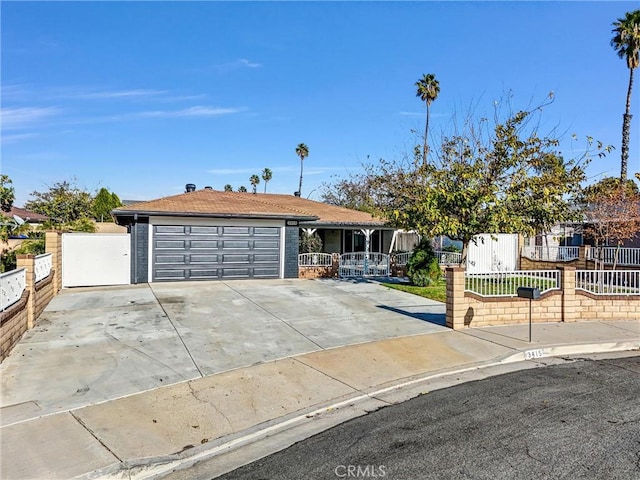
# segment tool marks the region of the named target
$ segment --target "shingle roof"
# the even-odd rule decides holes
[[[44,222],[50,218],[44,215],[21,208],[16,207],[12,207],[10,211],[8,212],[10,216],[16,215],[22,219],[28,222]]]
[[[116,216],[129,216],[135,213],[184,216],[236,217],[259,218],[283,218],[296,219],[302,222],[317,225],[324,224],[337,225],[344,224],[382,226],[385,222],[366,213],[289,195],[273,194],[257,194],[234,192],[225,192],[208,189],[202,189],[195,191],[120,207],[112,212]]]

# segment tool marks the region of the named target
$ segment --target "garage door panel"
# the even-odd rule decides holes
[[[189,243],[189,247],[191,250],[196,249],[217,249],[218,247],[218,241],[216,240],[191,240]]]
[[[159,235],[170,234],[182,234],[186,231],[184,226],[156,226],[155,229],[155,234]]]
[[[190,234],[193,235],[218,235],[219,231],[218,232],[218,227],[202,226],[191,226],[190,229]]]
[[[156,247],[163,249],[179,249],[181,250],[185,248],[186,244],[187,243],[183,240],[158,240],[156,243]]]
[[[253,259],[253,263],[273,263],[278,262],[279,258],[279,256],[278,255],[270,254],[255,254]]]
[[[155,225],[153,232],[153,280],[225,279],[260,278],[278,278],[280,271],[280,227],[224,226],[169,226]]]
[[[186,256],[181,254],[176,254],[172,255],[157,255],[156,259],[156,263],[161,264],[167,264],[184,263],[186,260]]]

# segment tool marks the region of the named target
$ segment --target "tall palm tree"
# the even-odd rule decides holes
[[[264,192],[266,195],[267,187],[267,183],[271,180],[273,175],[271,170],[269,168],[265,168],[262,173],[262,178],[264,181]]]
[[[303,176],[303,162],[305,158],[309,156],[309,148],[303,143],[299,143],[295,150],[296,154],[300,157],[301,166],[301,170],[299,183],[298,196],[301,196],[301,191]]]
[[[625,17],[617,19],[617,21],[612,24],[615,28],[611,32],[615,34],[611,41],[611,46],[616,50],[619,57],[626,60],[629,71],[629,81],[626,102],[626,109],[623,115],[622,140],[621,151],[621,179],[624,183],[627,177],[627,171],[629,152],[629,144],[631,117],[630,111],[634,69],[638,67],[640,62],[639,54],[640,48],[640,9],[632,12],[626,12]]]
[[[250,177],[250,183],[252,186],[253,192],[251,193],[256,194],[257,192],[257,186],[260,182],[260,179],[258,175],[255,174]]]
[[[227,192],[232,192],[233,190],[233,188],[231,184],[226,184],[224,187],[224,191]]]
[[[428,133],[430,117],[430,105],[438,96],[440,92],[439,83],[434,74],[423,74],[423,77],[416,82],[417,91],[416,96],[420,97],[423,102],[426,102],[427,110],[425,132],[424,136],[423,157],[423,163],[425,166],[427,162],[428,144]]]

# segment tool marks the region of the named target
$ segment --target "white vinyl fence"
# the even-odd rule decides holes
[[[576,290],[582,290],[595,295],[640,295],[640,270],[576,270]]]
[[[525,246],[523,249],[523,256],[532,260],[551,261],[568,262],[579,258],[579,247],[571,246],[548,247],[546,246]]]
[[[48,277],[51,272],[52,268],[52,253],[44,253],[46,254],[37,255],[35,258],[35,264],[34,268],[35,272],[35,279],[36,283]]]
[[[538,288],[542,294],[551,290],[556,290],[560,289],[560,270],[520,270],[522,271],[477,273],[469,272],[465,272],[465,291],[470,292],[485,297],[516,297],[518,287],[523,287]]]
[[[589,251],[587,259],[592,260],[596,260],[601,261],[605,264],[609,265],[613,265],[617,254],[617,265],[624,266],[640,266],[640,248],[626,248],[622,247],[618,249],[617,247],[592,247]]]
[[[466,268],[468,272],[498,272],[513,271],[517,268],[518,246],[518,237],[514,234],[483,234],[474,237],[475,241],[470,242],[467,257],[467,263]]]
[[[21,297],[26,287],[26,270],[23,268],[20,269],[16,269],[0,274],[0,305],[2,312],[18,301]]]

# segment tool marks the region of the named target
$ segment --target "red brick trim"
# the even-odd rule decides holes
[[[51,283],[53,282],[53,278],[55,273],[56,272],[52,269],[49,275],[40,281],[35,284],[35,290],[38,291],[45,287]]]
[[[616,294],[608,295],[609,294],[603,295],[596,295],[590,292],[585,291],[576,289],[575,294],[589,298],[595,300],[631,300],[640,301],[640,294],[634,295],[614,295]]]
[[[30,292],[27,290],[25,290],[22,295],[18,302],[12,305],[9,309],[5,311],[0,314],[0,326],[4,326],[4,324],[26,308],[26,306]]]

